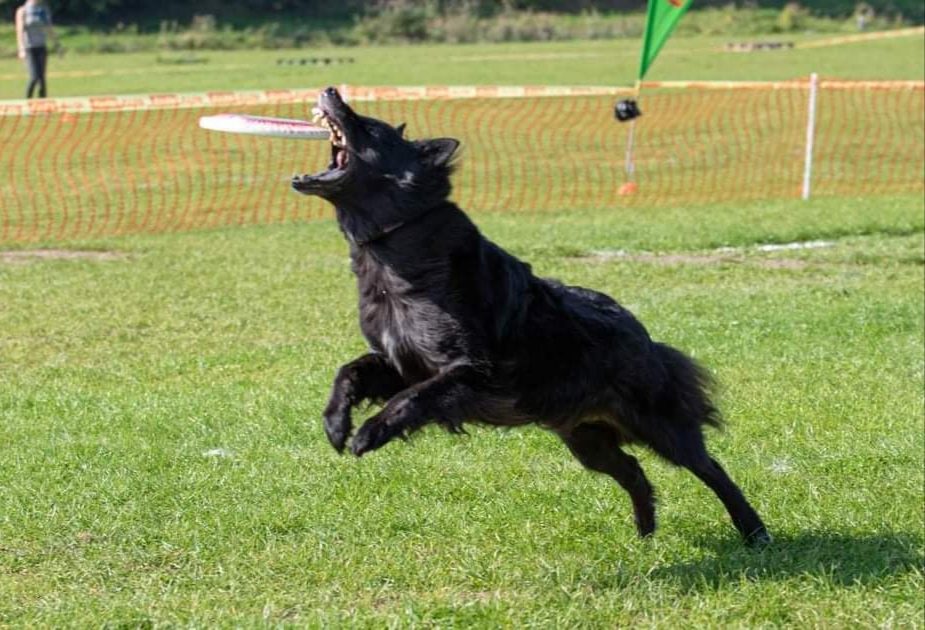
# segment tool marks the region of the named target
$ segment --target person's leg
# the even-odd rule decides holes
[[[37,54],[39,97],[42,98],[47,98],[47,90],[46,75],[48,55],[47,47],[42,47],[37,49]]]
[[[38,79],[39,69],[37,63],[36,51],[39,49],[31,48],[27,48],[25,60],[29,76],[29,81],[27,85],[26,98],[29,99],[33,97],[33,94],[38,83]]]

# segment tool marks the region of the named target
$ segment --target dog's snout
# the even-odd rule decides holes
[[[319,104],[325,105],[330,109],[338,109],[338,110],[344,106],[344,101],[337,89],[332,86],[323,89],[319,97]]]

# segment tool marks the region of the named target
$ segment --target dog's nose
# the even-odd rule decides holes
[[[333,87],[328,87],[324,90],[324,94],[329,97],[335,97],[339,96],[337,90]]]

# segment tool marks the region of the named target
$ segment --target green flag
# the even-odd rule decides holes
[[[639,73],[638,79],[642,80],[648,70],[664,44],[671,34],[680,19],[692,3],[692,0],[649,0]]]

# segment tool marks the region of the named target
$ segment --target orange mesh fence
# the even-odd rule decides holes
[[[467,210],[522,212],[800,197],[803,176],[809,85],[806,81],[774,83],[648,83],[640,101],[643,116],[637,120],[634,147],[636,193],[624,195],[627,126],[613,119],[613,102],[628,95],[625,90],[605,88],[484,87],[348,88],[346,94],[360,112],[394,122],[407,122],[409,137],[454,136],[464,141],[462,167],[455,179],[454,198]],[[325,202],[293,193],[287,184],[292,173],[321,170],[330,159],[327,143],[223,134],[198,129],[198,117],[227,111],[307,119],[318,90],[302,90],[0,102],[0,243],[43,242],[131,233],[171,231],[241,224],[281,222],[331,216]],[[925,87],[922,82],[820,82],[818,94],[812,186],[812,195],[921,194],[925,188]]]

